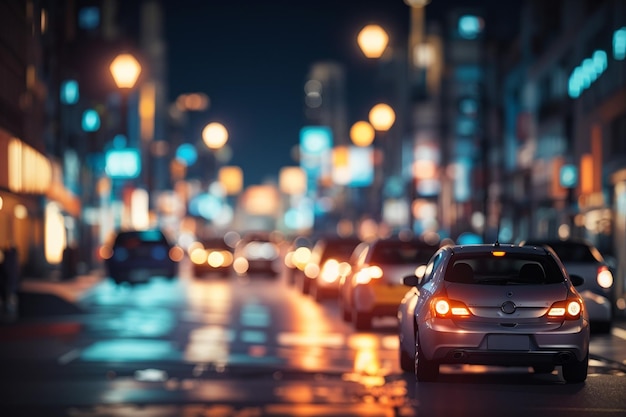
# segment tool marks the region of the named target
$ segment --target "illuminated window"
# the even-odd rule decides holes
[[[196,149],[193,145],[189,144],[182,144],[177,148],[176,153],[176,159],[183,163],[187,166],[191,166],[196,162],[197,158],[197,153]]]
[[[576,98],[580,96],[585,89],[589,88],[592,83],[596,81],[602,73],[606,70],[608,63],[607,55],[605,51],[601,50],[596,50],[591,57],[585,59],[579,66],[574,69],[569,78],[568,83],[568,93],[571,98]]]
[[[619,60],[624,60],[626,57],[626,27],[622,27],[614,32],[613,41],[613,55],[614,59]]]
[[[458,23],[458,31],[460,36],[465,39],[472,40],[477,38],[482,33],[484,26],[484,22],[482,18],[474,15],[464,15],[459,18]]]
[[[96,29],[100,24],[100,10],[96,7],[84,7],[79,11],[78,20],[78,24],[81,29],[89,30]]]
[[[101,124],[99,115],[97,111],[92,109],[88,109],[83,112],[82,123],[81,122],[82,128],[85,132],[94,132],[99,129]]]
[[[79,99],[79,86],[77,80],[67,80],[62,83],[60,93],[60,98],[62,103],[68,105],[76,104]]]
[[[106,152],[106,163],[105,172],[112,178],[134,178],[138,177],[141,170],[141,164],[139,152],[135,149],[117,149]]]

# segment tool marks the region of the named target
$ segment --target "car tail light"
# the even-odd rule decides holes
[[[369,266],[362,269],[356,273],[356,280],[357,284],[365,284],[369,283],[373,279],[380,279],[383,275],[382,269],[378,266],[372,265],[374,266]]]
[[[113,249],[111,246],[107,245],[102,245],[99,249],[98,253],[101,259],[106,260],[107,260],[113,257]]]
[[[218,268],[224,266],[229,266],[232,262],[232,255],[225,251],[213,251],[207,255],[207,263],[210,267],[214,268]]]
[[[547,316],[553,318],[563,318],[567,320],[575,320],[579,319],[582,312],[583,307],[582,300],[572,296],[567,298],[566,300],[560,301],[553,304],[548,311]]]
[[[432,300],[430,304],[431,308],[431,313],[433,317],[444,318],[453,318],[469,317],[471,314],[467,306],[463,303],[459,301],[455,300],[450,300],[445,297],[437,297]]]
[[[613,277],[611,272],[607,266],[602,266],[598,268],[597,275],[596,279],[599,286],[606,289],[610,288],[613,284]]]
[[[184,257],[184,251],[181,247],[177,246],[174,246],[169,250],[168,255],[171,260],[175,262],[181,262]]]
[[[330,283],[336,281],[339,277],[339,262],[334,259],[328,259],[324,264],[322,268],[320,273],[320,277],[322,280]]]

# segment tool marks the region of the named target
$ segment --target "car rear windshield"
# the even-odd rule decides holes
[[[351,254],[360,241],[344,240],[346,241],[339,240],[337,241],[332,241],[326,242],[323,253],[320,259],[323,261],[329,258],[333,258],[348,259]]]
[[[428,262],[437,249],[437,248],[424,245],[407,242],[380,242],[373,247],[370,259],[370,263],[381,264],[424,264]]]
[[[525,285],[548,284],[563,282],[564,277],[557,263],[550,256],[532,256],[507,253],[503,256],[495,256],[491,254],[467,256],[463,255],[455,255],[447,267],[444,280],[452,282],[472,284],[507,285]]]
[[[142,243],[168,243],[163,233],[157,230],[147,230],[145,231],[127,232],[121,233],[117,236],[116,241],[116,245],[120,246],[129,247],[135,246]]]

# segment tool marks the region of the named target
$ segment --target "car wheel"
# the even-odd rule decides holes
[[[425,359],[424,355],[421,348],[419,340],[419,337],[416,333],[416,348],[414,364],[414,368],[416,380],[422,382],[432,382],[436,381],[439,375],[439,364],[433,361]]]
[[[371,315],[367,313],[360,312],[356,311],[352,311],[351,316],[354,327],[357,330],[369,330],[371,327],[371,323],[372,319]]]
[[[345,302],[341,301],[340,302],[340,306],[342,317],[344,321],[349,323],[351,320],[351,312],[349,308],[345,305]]]
[[[573,360],[573,362],[562,365],[562,369],[563,377],[567,383],[578,383],[583,382],[586,380],[588,372],[588,362],[589,356],[588,351],[585,357],[582,361]]]
[[[319,302],[323,301],[323,297],[324,298],[322,293],[319,289],[317,285],[312,284],[310,290],[310,294],[315,301],[318,302]]]
[[[400,343],[399,346],[400,368],[405,372],[415,372],[415,356],[408,353],[402,348],[402,343]]]

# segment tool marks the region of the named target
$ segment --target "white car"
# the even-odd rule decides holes
[[[554,239],[544,240],[535,239],[522,242],[525,246],[535,246],[548,245],[554,250],[570,274],[580,275],[585,282],[577,288],[584,300],[590,317],[592,331],[602,333],[610,332],[613,322],[613,306],[614,280],[611,267],[596,247],[584,239],[571,238],[563,240]]]
[[[403,370],[415,373],[417,381],[434,381],[438,378],[441,364],[469,364],[532,367],[537,372],[551,372],[558,366],[562,367],[562,377],[569,383],[577,383],[586,380],[588,367],[590,330],[588,314],[583,299],[574,287],[583,283],[581,277],[569,274],[552,249],[546,247],[480,244],[463,246],[444,246],[432,257],[421,279],[414,275],[404,277],[404,282],[409,288],[398,309],[400,366]]]

